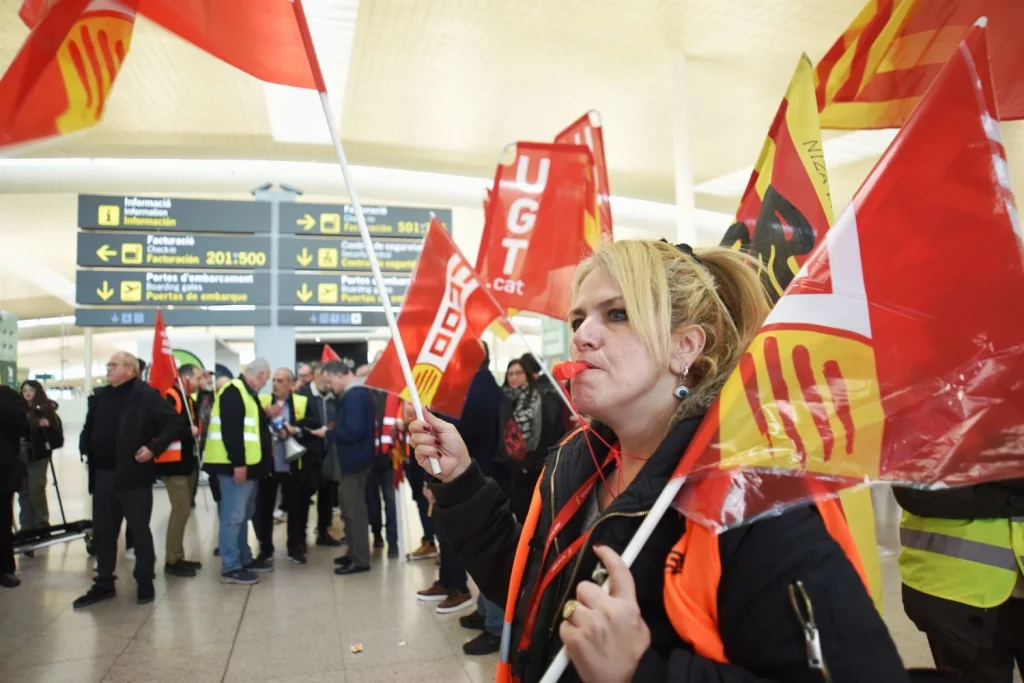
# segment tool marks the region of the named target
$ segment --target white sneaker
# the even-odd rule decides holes
[[[127,559],[135,560],[136,558],[135,552],[134,548],[127,548],[125,551],[125,555]]]
[[[287,514],[283,511],[279,509],[274,511],[273,518],[276,523],[281,523],[285,522],[287,518]]]

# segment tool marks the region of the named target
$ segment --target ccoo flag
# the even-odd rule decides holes
[[[833,215],[814,90],[812,64],[805,54],[799,63],[776,115],[740,203],[734,223],[727,231],[721,245],[746,251],[759,260],[762,279],[773,302],[780,297],[832,223]]]
[[[53,136],[71,133],[93,126],[101,119],[112,87],[129,50],[138,0],[65,0],[55,3],[26,0],[19,13],[32,30],[0,81],[0,149]]]
[[[471,381],[486,356],[479,338],[502,312],[488,295],[483,284],[439,221],[435,217],[430,223],[417,266],[403,301],[398,327],[423,405],[450,416],[460,416]],[[390,341],[383,354],[368,376],[366,384],[400,396],[408,401],[409,396],[394,343]]]
[[[806,498],[869,480],[920,486],[955,486],[1024,476],[1024,435],[1020,428],[1024,398],[1024,318],[1007,313],[1007,302],[1024,301],[1024,244],[1012,193],[988,65],[984,25],[971,30],[845,211],[779,301],[720,394],[676,471],[679,475],[711,473],[686,484],[678,504],[686,514],[719,531]]]
[[[600,229],[595,212],[596,207],[593,157],[585,146],[519,142],[515,144],[515,156],[511,164],[499,164],[489,200],[485,227],[476,263],[480,276],[503,309],[526,310],[565,320],[570,306],[573,273],[578,262],[600,244]]]
[[[158,391],[161,395],[165,395],[177,382],[178,374],[176,362],[163,320],[161,311],[157,310],[155,323],[151,365],[149,371],[148,383]]]
[[[1024,3],[1019,0],[869,0],[860,13],[816,66],[817,98],[823,128],[849,129],[900,127],[976,21],[985,16],[989,21],[989,52],[997,109],[1002,120],[1024,119],[1024,42],[1019,35],[1024,23]]]

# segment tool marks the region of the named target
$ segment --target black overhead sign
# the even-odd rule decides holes
[[[294,269],[324,271],[371,272],[370,262],[360,238],[344,237],[340,239],[308,239],[281,237],[280,242],[280,263],[282,269]],[[404,240],[374,240],[374,248],[382,273],[412,273],[422,248],[422,241]]]
[[[305,235],[334,236],[350,235],[360,236],[354,209],[348,204],[282,203],[280,207],[280,232]],[[452,223],[452,213],[450,209],[438,209],[364,205],[363,209],[369,232],[374,237],[388,237],[419,240],[423,238],[434,213],[449,231]]]
[[[269,269],[270,236],[239,236],[183,235],[159,233],[78,232],[77,262],[79,266],[93,267],[223,269]]]
[[[127,231],[225,232],[230,233],[269,233],[271,228],[271,204],[267,202],[183,199],[162,197],[79,195],[78,226],[85,229]]]
[[[279,301],[281,305],[340,306],[382,306],[372,275],[285,273],[279,274]],[[411,279],[407,276],[392,276],[384,275],[384,280],[393,305],[400,305]]]
[[[223,309],[216,307],[208,309],[177,307],[173,309],[161,309],[165,324],[171,326],[266,326],[270,324],[270,309],[265,307],[246,310]],[[153,327],[155,323],[156,308],[126,308],[104,307],[102,308],[78,308],[75,312],[75,325],[81,327]]]
[[[378,327],[383,327],[387,325],[385,314],[381,311],[300,310],[281,308],[278,313],[278,324],[284,326],[293,326],[297,327],[308,326]]]
[[[233,273],[141,270],[79,270],[76,279],[76,303],[88,305],[122,305],[127,304],[152,305],[266,305],[270,303],[270,279],[268,273]]]

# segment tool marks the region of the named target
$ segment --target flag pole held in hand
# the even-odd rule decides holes
[[[390,296],[386,288],[347,160],[329,101],[326,86],[312,40],[301,0],[294,0],[294,10],[327,123],[344,180],[357,221],[362,241],[368,256],[373,276],[384,310],[386,318],[417,419],[424,420],[423,406],[412,373],[390,300]],[[436,458],[430,458],[430,464],[433,475],[440,474],[440,465]]]

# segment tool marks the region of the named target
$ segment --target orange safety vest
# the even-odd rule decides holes
[[[722,663],[727,662],[718,626],[717,599],[722,570],[718,536],[687,518],[685,533],[669,553],[663,594],[666,611],[678,635],[693,646],[695,652],[701,656]],[[543,479],[542,471],[518,543],[512,570],[503,626],[500,654],[495,683],[514,683],[518,680],[511,671],[512,625],[530,551],[530,543],[537,529],[542,508],[540,484]],[[842,548],[867,589],[868,582],[855,544],[839,503],[832,499],[815,501],[827,530]],[[688,559],[680,564],[674,558]],[[575,431],[563,443],[575,436]]]
[[[160,464],[165,464],[181,462],[182,458],[182,445],[180,439],[173,442],[160,454],[155,459],[155,463]],[[176,387],[171,387],[164,395],[172,399],[175,412],[180,416],[185,408],[180,393]],[[189,396],[190,405],[192,403]]]

